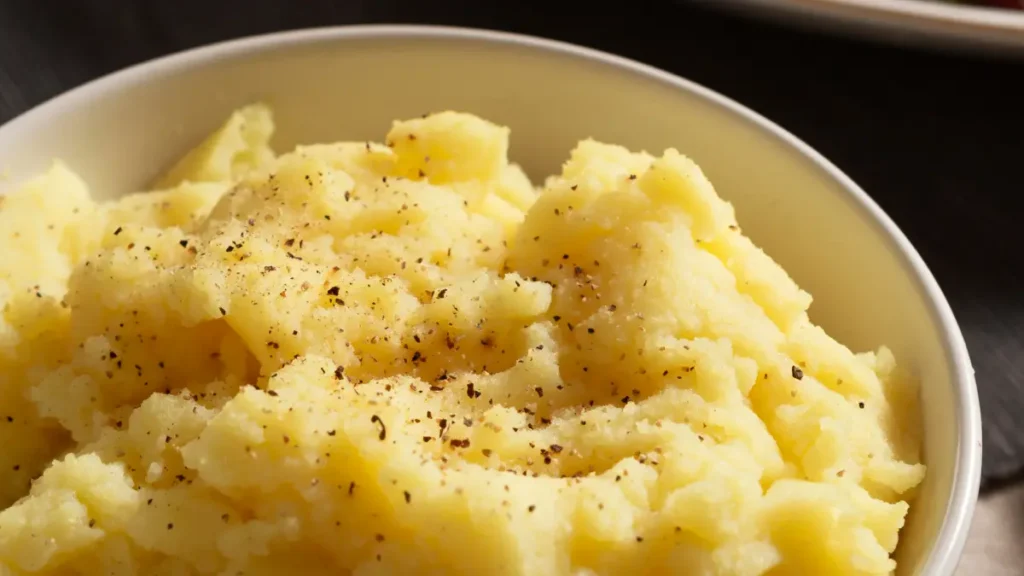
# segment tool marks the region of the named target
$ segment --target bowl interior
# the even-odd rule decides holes
[[[9,170],[0,190],[45,168],[54,156],[63,159],[91,184],[96,197],[112,197],[139,188],[242,104],[261,99],[274,106],[278,128],[274,146],[280,151],[300,143],[381,138],[393,119],[444,109],[467,110],[512,127],[512,155],[535,179],[556,171],[575,142],[587,136],[654,152],[674,146],[701,164],[722,196],[734,203],[744,230],[815,296],[812,318],[855,350],[890,345],[900,362],[914,369],[922,382],[928,475],[900,541],[900,574],[952,574],[976,491],[979,448],[962,444],[977,423],[967,356],[956,357],[962,344],[942,299],[916,272],[901,240],[894,239],[873,211],[850,193],[851,184],[796,141],[730,103],[702,89],[627,62],[581,50],[521,38],[425,29],[372,28],[294,33],[232,43],[144,65],[73,92],[0,129],[0,168]]]

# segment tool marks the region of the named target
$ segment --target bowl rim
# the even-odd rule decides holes
[[[958,441],[951,493],[939,533],[921,572],[930,576],[951,576],[959,562],[968,534],[979,491],[982,461],[981,415],[973,369],[965,341],[945,296],[922,258],[899,228],[870,196],[837,167],[803,141],[756,112],[725,96],[694,82],[646,64],[598,50],[559,41],[509,32],[448,26],[373,24],[300,29],[252,36],[200,46],[136,64],[100,77],[49,99],[0,126],[0,136],[11,136],[16,140],[20,133],[29,131],[38,119],[79,107],[119,90],[173,74],[200,64],[312,44],[381,39],[455,40],[506,46],[599,63],[649,78],[714,105],[803,156],[815,169],[838,184],[856,210],[868,218],[875,229],[898,254],[904,268],[909,271],[936,324],[941,327],[943,346],[951,369],[955,395]]]

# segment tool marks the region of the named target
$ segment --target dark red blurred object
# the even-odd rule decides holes
[[[1017,9],[1019,10],[1024,9],[1024,0],[973,0],[968,3],[984,6],[1013,9]]]

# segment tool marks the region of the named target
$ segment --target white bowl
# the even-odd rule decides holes
[[[811,28],[831,27],[840,30],[847,30],[887,42],[904,43],[913,42],[940,48],[965,48],[984,51],[994,54],[1019,56],[1024,54],[1024,11],[967,5],[937,0],[712,0],[711,5],[738,8],[766,16],[797,22]]]
[[[369,26],[282,33],[214,45],[135,66],[64,94],[0,128],[0,167],[10,171],[0,190],[43,170],[55,156],[65,160],[91,184],[97,196],[110,198],[139,188],[242,104],[261,99],[274,107],[279,128],[274,144],[280,151],[301,142],[380,138],[393,119],[443,109],[470,111],[512,127],[512,155],[536,177],[556,171],[577,139],[589,137],[655,151],[674,146],[697,160],[725,198],[733,202],[746,231],[816,297],[811,316],[844,343],[858,350],[888,344],[902,363],[913,368],[923,383],[926,479],[913,506],[898,549],[899,574],[952,575],[965,542],[978,493],[982,451],[979,405],[968,352],[949,306],[925,264],[897,227],[858,186],[805,144],[753,112],[705,88],[638,63],[570,45],[508,34],[431,27]]]

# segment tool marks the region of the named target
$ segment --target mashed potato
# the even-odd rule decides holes
[[[60,163],[0,203],[0,574],[122,575],[557,574],[843,575],[888,573],[913,488],[922,481],[915,390],[887,350],[856,355],[807,320],[810,297],[741,233],[732,212],[692,160],[671,149],[658,157],[592,141],[580,142],[558,174],[537,191],[507,155],[509,131],[470,115],[447,112],[394,124],[384,142],[307,145],[277,157],[267,146],[273,126],[269,109],[254,105],[241,110],[147,192],[106,204],[91,201],[86,184]]]

